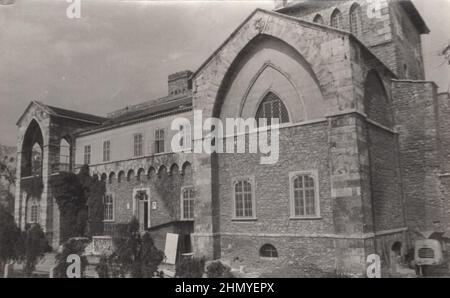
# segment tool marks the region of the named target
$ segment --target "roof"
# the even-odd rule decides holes
[[[409,0],[399,0],[400,4],[407,13],[411,19],[413,23],[417,28],[421,34],[426,34],[430,33],[430,29],[428,27],[420,14],[413,3]]]
[[[407,13],[414,24],[421,34],[426,34],[430,33],[430,31],[422,17],[411,0],[397,0],[402,7]],[[274,10],[280,13],[286,12],[292,9],[300,9],[305,8],[303,9],[313,8],[326,7],[335,5],[343,1],[335,0],[305,0],[300,2],[296,2],[281,8]]]
[[[192,109],[192,96],[186,96],[181,98],[161,103],[157,103],[153,105],[146,107],[145,109],[132,111],[127,113],[121,114],[119,116],[110,118],[103,122],[101,125],[86,129],[81,130],[76,133],[78,135],[86,135],[91,134],[113,128],[131,124],[139,122],[179,113],[187,111]]]
[[[296,22],[304,25],[310,27],[314,27],[326,31],[334,33],[341,34],[348,36],[355,41],[360,45],[367,51],[372,54],[374,58],[380,63],[395,77],[397,77],[387,65],[382,61],[362,42],[350,32],[329,26],[317,23],[307,21],[303,19],[291,16],[274,11],[270,11],[258,8],[257,7],[230,35],[201,65],[197,70],[193,73],[191,78],[195,78],[213,59],[226,45],[240,30],[257,12],[261,12]],[[313,2],[320,1],[328,1],[326,0],[316,0]],[[304,4],[303,2],[299,4]]]
[[[50,115],[54,117],[69,119],[92,124],[100,124],[104,122],[106,118],[95,115],[69,110],[53,106],[47,105],[39,101],[33,100],[28,106],[17,122],[17,126],[32,105],[36,105],[43,109]]]

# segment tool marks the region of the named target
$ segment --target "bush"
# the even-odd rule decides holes
[[[219,261],[215,261],[210,263],[207,267],[207,277],[210,278],[232,278],[234,277],[231,272],[231,268],[230,267],[223,264],[223,263]]]
[[[67,261],[67,257],[72,254],[75,254],[81,257],[80,258],[81,263],[80,265],[81,277],[84,277],[84,273],[87,263],[87,259],[83,254],[86,247],[90,239],[84,238],[71,238],[63,244],[62,251],[56,255],[56,260],[57,264],[54,271],[54,278],[67,278],[67,269],[70,264]]]
[[[98,264],[96,265],[95,269],[97,273],[99,278],[108,278],[110,277],[109,268],[110,264],[109,263],[109,259],[107,256],[103,255],[100,259]]]
[[[139,230],[139,223],[135,217],[128,224],[120,227],[119,235],[113,238],[114,248],[113,254],[109,257],[102,260],[102,265],[99,264],[97,273],[105,277],[125,277],[129,276],[135,278],[149,278],[154,277],[157,270],[164,257],[164,253],[157,249],[149,233],[145,233],[142,237]]]
[[[24,263],[23,271],[26,276],[31,276],[36,267],[36,265],[40,259],[45,255],[43,254],[50,252],[51,248],[41,227],[36,224],[34,224],[27,227],[26,231],[22,235],[22,245],[20,245],[22,250],[20,253],[21,259]]]
[[[202,277],[205,270],[205,259],[203,258],[186,258],[181,260],[176,266],[176,270],[175,277],[182,278],[200,278]]]

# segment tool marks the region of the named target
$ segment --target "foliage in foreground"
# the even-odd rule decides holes
[[[207,267],[207,277],[210,278],[232,278],[234,277],[232,273],[231,272],[231,267],[224,265],[222,262],[218,261],[212,261]]]
[[[146,232],[142,236],[139,230],[139,223],[135,217],[124,228],[113,240],[114,247],[114,251],[109,257],[102,256],[99,263],[96,268],[99,277],[103,278],[114,277],[150,278],[155,276],[155,274],[164,257],[164,253],[156,248],[150,234]]]
[[[85,269],[88,263],[86,258],[83,254],[87,245],[89,241],[87,238],[72,238],[63,244],[62,249],[56,256],[56,260],[57,264],[54,270],[54,278],[67,278],[67,269],[70,264],[67,261],[68,256],[72,254],[78,255],[80,258],[80,269],[81,277],[85,276],[84,275]]]
[[[21,237],[21,231],[17,226],[12,215],[10,215],[0,204],[0,273],[3,277],[4,268],[6,264],[12,261],[18,260],[20,257],[18,250],[19,241]]]
[[[186,259],[182,259],[178,264],[177,262],[176,268],[175,277],[180,278],[202,278],[205,271],[205,259],[203,258],[184,258]]]
[[[22,233],[21,242],[17,248],[20,255],[20,260],[24,263],[23,270],[25,276],[31,276],[33,272],[36,268],[38,262],[46,253],[51,252],[51,248],[43,231],[39,224],[34,224],[27,227],[25,231]]]

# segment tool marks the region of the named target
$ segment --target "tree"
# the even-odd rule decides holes
[[[157,249],[154,244],[153,240],[148,232],[145,233],[141,236],[139,229],[139,221],[134,217],[128,224],[124,226],[117,237],[113,238],[114,247],[114,251],[107,261],[103,261],[102,267],[99,267],[97,273],[104,275],[105,271],[104,267],[106,263],[113,278],[114,277],[125,277],[130,276],[134,278],[149,278],[153,277],[164,257],[163,252]]]
[[[22,243],[19,250],[21,260],[24,264],[23,269],[25,276],[30,277],[35,269],[38,262],[45,254],[51,251],[51,248],[41,227],[37,223],[32,225],[28,226],[26,230],[22,233],[21,239]]]
[[[19,259],[20,255],[18,254],[19,248],[18,250],[19,241],[21,234],[20,230],[17,226],[12,215],[10,215],[0,204],[0,273],[3,275],[5,265],[10,261]]]

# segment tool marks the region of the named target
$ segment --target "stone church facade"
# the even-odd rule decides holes
[[[135,216],[143,229],[153,233],[158,246],[163,247],[166,232],[179,233],[182,252],[191,252],[212,259],[220,258],[257,268],[268,268],[294,262],[310,262],[325,270],[364,274],[368,254],[377,253],[388,266],[392,253],[405,254],[421,231],[444,230],[450,222],[449,177],[450,124],[449,94],[438,94],[436,83],[425,80],[422,52],[421,35],[430,32],[411,1],[386,1],[374,6],[372,1],[317,1],[283,2],[273,11],[255,10],[195,72],[183,71],[169,76],[167,96],[110,113],[105,118],[57,108],[35,101],[31,103],[17,123],[19,128],[15,218],[22,228],[28,223],[39,222],[55,246],[59,245],[59,213],[47,180],[63,170],[77,171],[83,163],[106,184],[104,232],[113,233],[115,225],[125,223]],[[204,118],[280,118],[279,161],[272,165],[260,164],[260,154],[195,153],[171,151],[172,121],[180,116],[191,120],[195,110],[201,110]],[[32,147],[37,143],[41,149],[43,192],[38,199],[24,191],[23,182],[33,178]],[[203,140],[192,138],[189,147]],[[62,140],[69,149],[63,154]]]

